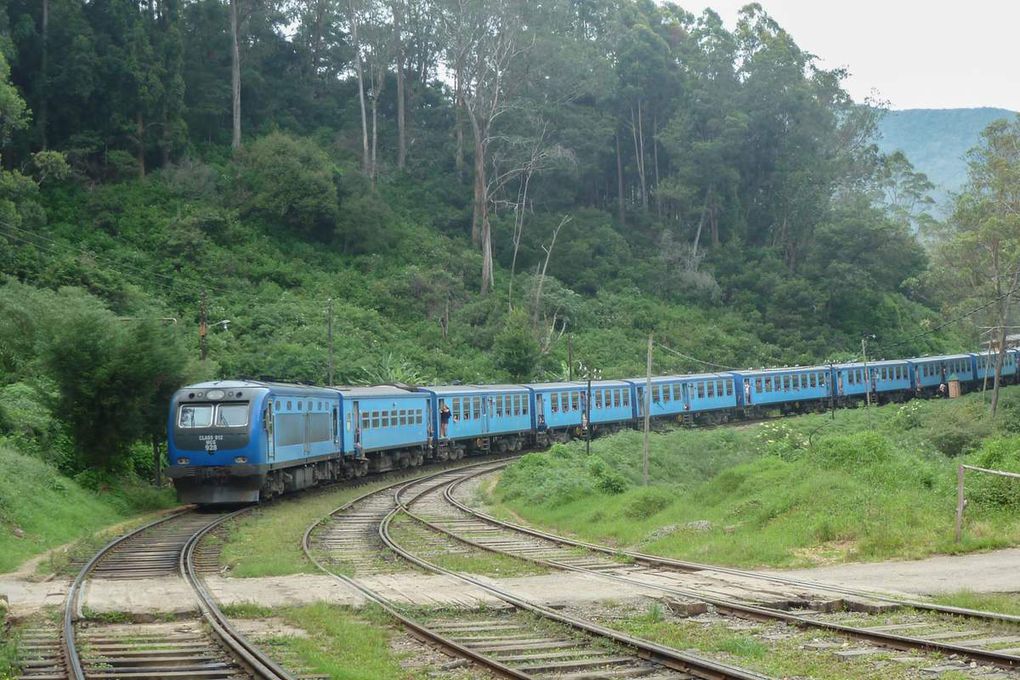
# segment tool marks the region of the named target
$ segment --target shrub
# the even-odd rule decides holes
[[[615,495],[623,493],[629,486],[628,480],[623,475],[611,468],[607,462],[602,458],[598,456],[592,456],[588,461],[588,471],[595,481],[595,487],[600,491],[608,495]]]
[[[646,519],[664,510],[674,502],[675,494],[672,490],[662,487],[649,487],[635,491],[625,505],[623,511],[624,515],[630,519],[641,520]]]
[[[967,495],[971,502],[988,507],[1006,509],[1012,511],[1020,510],[1020,480],[979,473],[969,473],[967,480]],[[968,462],[979,467],[1020,473],[1020,436],[1013,436],[988,440],[969,458]]]

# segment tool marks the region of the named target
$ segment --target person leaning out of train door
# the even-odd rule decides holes
[[[444,439],[448,437],[448,429],[451,416],[451,412],[449,408],[445,403],[441,401],[440,406],[440,437]]]

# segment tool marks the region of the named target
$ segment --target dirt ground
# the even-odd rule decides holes
[[[941,555],[920,560],[867,563],[857,563],[775,572],[790,577],[828,583],[848,587],[912,594],[940,594],[966,590],[989,593],[1000,592],[1020,592],[1020,549],[1005,549],[994,551],[955,556]]]

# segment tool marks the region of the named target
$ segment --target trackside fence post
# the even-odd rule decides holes
[[[966,503],[964,492],[964,478],[965,470],[969,470],[997,476],[1010,478],[1020,480],[1020,473],[1016,473],[999,470],[988,469],[970,465],[959,464],[957,470],[957,500],[955,534],[955,539],[958,544],[962,540],[963,520]]]
[[[964,509],[965,505],[964,488],[964,481],[965,469],[964,465],[960,464],[957,469],[957,499],[955,529],[955,542],[960,543],[962,539],[962,530]]]

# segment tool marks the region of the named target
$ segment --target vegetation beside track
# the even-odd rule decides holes
[[[965,590],[934,596],[933,601],[939,604],[965,608],[1020,616],[1020,593],[983,593]]]
[[[845,639],[835,636],[818,636],[817,631],[807,632],[784,630],[780,634],[762,635],[769,632],[769,625],[749,623],[735,630],[732,623],[722,620],[710,622],[670,618],[660,605],[654,604],[647,612],[606,623],[612,627],[632,635],[678,649],[690,649],[730,663],[774,677],[802,677],[820,680],[842,680],[846,678],[861,680],[897,680],[917,677],[919,665],[931,666],[930,658],[918,657],[916,665],[889,661],[892,656],[906,656],[901,652],[890,651],[858,658],[838,660],[832,655],[833,650],[812,651],[803,649],[805,644],[822,640],[841,644]],[[944,680],[955,680],[966,676],[954,672],[941,675]]]
[[[12,627],[7,620],[7,607],[3,600],[0,600],[0,680],[6,680],[14,677],[19,668],[17,652],[17,640]]]
[[[240,606],[223,608],[230,617],[261,619],[275,617],[292,627],[302,630],[306,635],[279,633],[253,636],[259,645],[291,669],[300,669],[302,673],[324,675],[335,680],[375,680],[379,678],[405,678],[409,680],[431,677],[428,668],[410,669],[403,665],[406,655],[393,647],[394,628],[392,619],[382,610],[370,604],[357,610],[323,603],[317,603],[305,606],[283,608],[274,610],[256,606]]]
[[[629,431],[593,441],[589,458],[581,441],[555,447],[548,452],[528,455],[507,469],[487,495],[497,513],[521,517],[533,524],[593,541],[678,558],[742,566],[807,566],[824,563],[901,558],[1003,547],[1020,543],[1020,525],[1015,510],[1020,504],[1020,486],[1013,480],[989,479],[974,475],[967,477],[968,510],[964,542],[954,544],[955,464],[964,462],[1001,469],[1020,470],[1020,387],[1005,389],[1002,414],[993,422],[979,393],[956,400],[921,401],[808,415],[741,426],[704,429],[678,429],[651,435],[650,487],[641,486],[642,434]]]
[[[0,446],[0,572],[10,571],[26,560],[49,549],[92,536],[101,529],[149,511],[172,506],[175,502],[170,489],[156,489],[129,477],[116,482],[117,486],[102,486],[93,491],[62,474],[53,466],[33,456]]]

